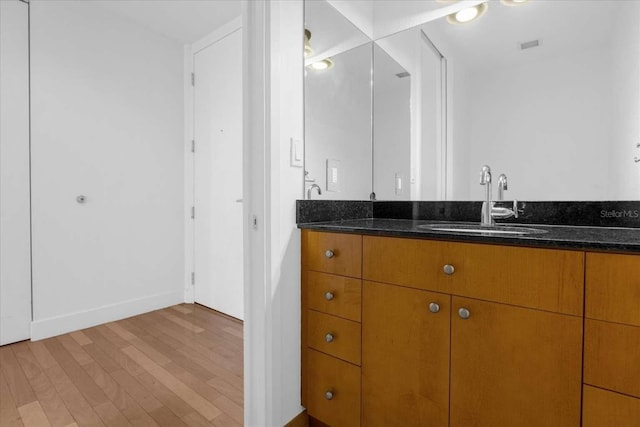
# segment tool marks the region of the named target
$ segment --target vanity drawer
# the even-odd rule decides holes
[[[586,257],[586,317],[631,325],[640,326],[640,255],[628,255],[588,253]]]
[[[356,427],[360,425],[360,404],[361,400],[360,387],[360,368],[332,357],[310,349],[308,356],[309,360],[307,392],[307,411],[309,415],[332,427]]]
[[[584,256],[583,252],[519,247],[382,237],[364,236],[363,241],[363,279],[396,284],[520,306],[579,316],[583,314],[584,268]]]
[[[362,284],[361,280],[348,277],[340,276],[317,272],[309,271],[307,274],[307,289],[308,307],[311,309],[359,322],[361,318],[361,302]]]
[[[640,327],[612,323],[589,319],[585,319],[584,381],[589,384],[640,398]]]
[[[582,427],[601,427],[605,426],[626,427],[635,427],[640,426],[640,399],[631,397],[585,385],[583,395],[583,420]]]
[[[303,252],[303,267],[310,270],[341,275],[360,278],[361,276],[362,254],[362,237],[359,235],[319,232],[308,230],[303,230],[302,236]]]
[[[361,365],[361,324],[315,311],[309,309],[308,314],[308,329],[307,340],[309,347],[334,356],[357,365]]]
[[[302,235],[303,268],[310,270],[342,275],[340,276],[362,277],[362,236],[354,234],[327,233],[308,230],[303,230]]]

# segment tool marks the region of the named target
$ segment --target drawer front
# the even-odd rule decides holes
[[[362,254],[362,236],[334,233],[319,232],[308,230],[303,230],[303,266],[309,270],[360,278],[361,276]]]
[[[311,310],[308,310],[308,333],[307,337],[309,347],[313,348],[357,365],[361,365],[361,324],[333,316]]]
[[[588,253],[586,257],[586,317],[631,325],[640,326],[640,256],[634,255],[600,254]]]
[[[310,271],[307,274],[307,298],[309,308],[318,311],[330,314],[357,322],[360,322],[361,316],[361,302],[362,284],[361,280],[348,277]]]
[[[585,328],[584,373],[584,382],[591,385],[608,389],[640,398],[640,327],[617,324],[588,319],[585,319]]]
[[[310,416],[333,427],[358,427],[360,423],[360,404],[361,400],[360,389],[360,368],[313,350],[309,350],[308,380],[307,389],[307,411]],[[332,395],[327,395],[328,391]]]
[[[579,316],[583,314],[584,268],[584,256],[583,252],[479,244],[444,242],[410,239],[364,236],[363,241],[363,279],[396,284],[526,307]]]
[[[585,385],[584,388],[583,413],[583,422],[582,427],[601,427],[605,426],[626,427],[635,427],[640,426],[640,399],[631,397]]]

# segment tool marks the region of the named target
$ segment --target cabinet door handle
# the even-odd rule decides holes
[[[333,391],[329,390],[330,391],[326,391],[324,395],[326,400],[332,400],[334,396]]]
[[[429,304],[429,309],[431,313],[437,313],[440,311],[440,307],[439,304],[433,302]]]
[[[444,264],[443,270],[446,275],[450,275],[454,274],[455,270],[455,268],[454,266],[450,264],[446,264],[445,266]]]
[[[329,291],[325,293],[325,299],[328,301],[330,301],[334,299],[334,294],[331,292]]]
[[[464,308],[460,308],[458,311],[459,317],[466,320],[467,319],[470,317],[470,312],[468,309]]]
[[[325,252],[325,257],[329,259],[334,257],[334,251],[330,249],[327,249]]]
[[[325,339],[327,343],[330,343],[334,341],[334,335],[330,333],[328,333],[327,335],[326,333]]]

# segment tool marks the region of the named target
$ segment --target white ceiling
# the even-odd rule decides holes
[[[241,16],[241,0],[83,0],[122,16],[148,29],[184,44],[190,44],[202,38],[221,26]]]
[[[600,47],[609,43],[618,14],[626,2],[616,1],[536,0],[520,6],[506,6],[497,1],[491,1],[486,14],[476,21],[461,25],[452,25],[441,19],[427,23],[421,27],[429,37],[448,57],[463,61],[472,70],[479,70],[504,67],[525,62],[532,62],[544,57],[584,50],[593,47]],[[527,50],[519,50],[519,44],[539,39],[540,47]]]

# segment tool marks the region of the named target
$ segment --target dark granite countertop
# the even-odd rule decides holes
[[[299,228],[323,231],[385,236],[405,237],[466,242],[486,243],[521,246],[603,251],[619,252],[640,253],[640,228],[602,227],[554,225],[522,224],[521,226],[543,230],[547,233],[523,235],[463,234],[465,233],[434,231],[417,227],[435,221],[402,219],[362,218],[334,221],[303,223],[298,224]],[[516,225],[511,222],[507,225]]]

